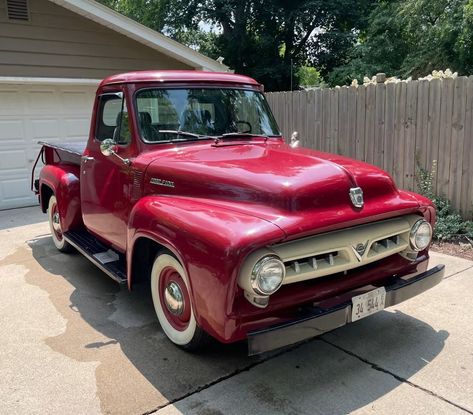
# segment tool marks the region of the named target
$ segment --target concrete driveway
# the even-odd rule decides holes
[[[167,341],[156,320],[149,295],[144,292],[128,293],[78,254],[65,255],[56,251],[50,239],[48,225],[37,207],[0,212],[0,414],[179,414],[332,414],[358,413],[411,414],[473,413],[473,262],[437,254],[432,255],[432,264],[447,263],[447,276],[439,286],[417,298],[301,345],[268,356],[247,358],[245,343],[229,346],[215,345],[203,354],[193,355],[179,350]]]

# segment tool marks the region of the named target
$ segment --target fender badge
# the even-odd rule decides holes
[[[174,182],[173,181],[165,180],[157,178],[151,178],[150,181],[151,184],[153,184],[166,187],[174,188],[175,186]]]
[[[351,201],[354,207],[358,208],[362,208],[364,206],[363,193],[362,189],[360,187],[356,187],[354,188],[350,188],[349,193]]]

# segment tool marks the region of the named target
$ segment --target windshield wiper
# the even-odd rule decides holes
[[[173,134],[177,136],[181,136],[188,137],[198,140],[199,139],[206,139],[213,138],[207,135],[202,135],[190,132],[178,130],[158,130],[159,133],[168,134]],[[177,139],[178,140],[169,140],[172,141],[185,141],[185,139],[181,140]]]

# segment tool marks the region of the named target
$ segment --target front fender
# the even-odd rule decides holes
[[[134,242],[141,237],[150,238],[174,252],[181,261],[189,277],[191,296],[198,324],[208,332],[222,341],[228,340],[235,329],[236,321],[226,318],[231,312],[237,288],[236,281],[241,263],[251,251],[266,245],[280,241],[286,236],[277,226],[265,220],[242,213],[214,206],[210,202],[192,198],[157,196],[147,196],[135,204],[129,217],[127,265],[130,285]]]
[[[43,202],[46,193],[45,186],[49,187],[55,195],[57,199],[58,207],[61,218],[61,225],[64,232],[70,229],[78,227],[82,224],[82,220],[80,196],[80,183],[79,185],[80,170],[79,166],[68,164],[45,165],[41,170],[39,180],[40,200],[44,213],[47,208],[47,201]]]
[[[399,193],[403,194],[415,200],[419,205],[419,211],[423,214],[425,219],[430,222],[433,227],[436,221],[436,212],[435,207],[432,201],[426,197],[423,196],[417,193],[405,190],[400,190]]]

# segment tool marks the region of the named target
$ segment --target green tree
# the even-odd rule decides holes
[[[162,31],[165,26],[171,5],[171,0],[99,0],[99,2],[136,21],[157,31]]]
[[[325,86],[324,81],[320,73],[316,68],[309,66],[300,66],[298,70],[297,75],[301,87],[318,87]]]
[[[328,77],[331,84],[343,84],[349,82],[354,78],[360,79],[365,75],[372,75],[378,72],[386,72],[388,76],[415,77],[426,75],[437,69],[450,69],[463,73],[469,73],[473,67],[473,0],[403,0],[389,1],[383,0],[369,13],[367,26],[359,35],[357,42],[346,55],[345,61],[331,72]]]
[[[202,1],[190,0],[183,9],[174,8],[177,18],[177,26],[195,26],[200,21],[205,21],[216,25],[222,29],[216,40],[217,50],[225,59],[225,63],[240,73],[244,73],[254,77],[265,84],[268,90],[278,90],[289,89],[291,82],[291,66],[298,68],[308,62],[319,69],[322,73],[327,73],[339,63],[342,56],[351,48],[369,7],[374,0],[342,0],[338,1],[328,0],[210,0]],[[297,71],[293,71],[294,76],[293,83],[298,84]]]
[[[291,83],[291,67],[296,69],[307,62],[321,71],[322,75],[327,73],[345,61],[345,56],[350,50],[357,38],[356,34],[362,29],[367,12],[375,0],[258,0],[186,0],[101,0],[104,4],[155,29],[159,30],[213,58],[224,57],[224,63],[236,71],[254,77],[264,84],[268,90],[288,90]],[[199,25],[203,22],[214,27],[214,32],[202,32]],[[292,71],[294,86],[298,84],[297,71]]]
[[[468,75],[473,73],[473,0],[468,0],[463,7],[463,14],[460,29],[460,35],[455,44],[455,52],[458,53],[458,58],[462,65],[462,69],[460,71]]]

